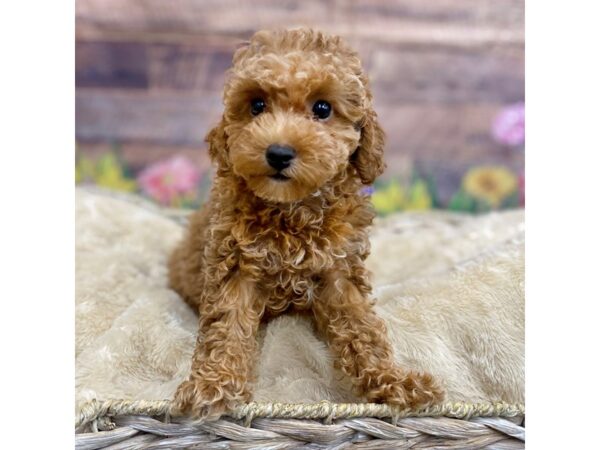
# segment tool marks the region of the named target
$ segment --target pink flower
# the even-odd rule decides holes
[[[171,158],[157,162],[147,167],[139,174],[137,178],[139,185],[144,193],[164,205],[169,205],[181,195],[192,194],[195,192],[200,179],[200,173],[194,164],[186,158],[181,156],[175,156]]]
[[[492,125],[492,137],[498,142],[505,145],[512,146],[522,145],[525,140],[525,104],[522,102],[505,107],[496,117]]]

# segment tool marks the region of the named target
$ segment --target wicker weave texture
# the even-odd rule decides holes
[[[398,410],[386,405],[364,404],[335,404],[327,402],[303,405],[268,403],[250,403],[233,412],[232,417],[213,422],[199,422],[180,417],[170,418],[170,402],[143,402],[110,401],[91,403],[84,408],[77,421],[78,428],[93,431],[76,435],[76,450],[111,449],[268,449],[322,448],[393,449],[524,449],[523,405],[450,403],[420,412]]]
[[[115,429],[108,431],[101,431],[76,435],[76,450],[106,449],[269,449],[322,448],[343,449],[347,448],[366,449],[524,449],[524,428],[517,423],[501,418],[474,418],[469,421],[444,417],[432,418],[402,418],[395,425],[383,420],[374,418],[342,419],[328,425],[317,421],[293,419],[253,419],[251,427],[246,427],[238,421],[226,420],[201,424],[191,422],[167,423],[145,416],[116,416],[114,420]]]

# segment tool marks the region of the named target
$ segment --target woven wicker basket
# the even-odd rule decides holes
[[[315,404],[249,403],[232,412],[229,417],[216,421],[203,423],[182,417],[170,417],[170,401],[134,401],[114,400],[102,402],[91,401],[82,408],[76,423],[76,450],[105,449],[320,449],[462,449],[524,449],[524,405],[503,403],[487,404],[446,403],[421,411],[408,411],[382,404],[336,404],[325,401]]]

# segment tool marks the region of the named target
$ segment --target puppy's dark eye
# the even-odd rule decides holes
[[[331,115],[332,109],[331,104],[324,100],[317,100],[314,104],[312,110],[315,117],[321,120],[327,119]]]
[[[250,105],[251,103],[251,115],[256,116],[260,114],[265,110],[266,106],[266,105],[265,101],[261,98],[256,98],[251,100]]]

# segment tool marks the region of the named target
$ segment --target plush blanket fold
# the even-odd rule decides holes
[[[377,314],[385,319],[398,363],[409,367],[429,371],[443,383],[449,400],[472,402],[503,401],[511,403],[524,401],[524,231],[522,210],[473,217],[440,212],[406,213],[379,220],[372,231],[372,254],[367,262],[374,275]],[[106,194],[78,189],[76,195],[76,390],[77,409],[87,400],[116,398],[149,400],[170,398],[181,381],[187,376],[195,340],[197,321],[194,313],[167,285],[167,256],[182,234],[183,225],[158,209],[136,198],[116,198]],[[317,338],[309,319],[286,314],[263,326],[260,333],[260,354],[256,368],[257,378],[254,388],[254,401],[312,402],[326,400],[337,402],[360,402],[351,392],[349,380],[333,368],[332,356],[326,345]]]

